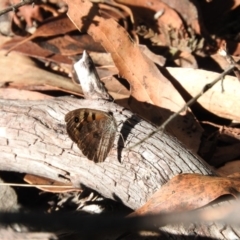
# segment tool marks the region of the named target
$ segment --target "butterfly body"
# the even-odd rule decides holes
[[[67,113],[65,117],[66,125],[67,132],[69,136],[78,146],[82,152],[89,160],[93,160],[95,162],[103,162],[107,156],[112,147],[115,137],[117,130],[117,125],[115,119],[111,113],[92,109],[85,108],[73,110]]]

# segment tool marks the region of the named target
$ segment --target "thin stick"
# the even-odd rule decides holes
[[[222,73],[214,80],[210,83],[205,85],[201,91],[194,97],[190,100],[177,112],[173,114],[160,126],[155,130],[153,131],[148,135],[140,141],[132,146],[131,146],[127,148],[128,150],[132,149],[145,141],[150,137],[157,133],[158,132],[165,129],[166,125],[168,124],[177,116],[187,108],[191,106],[194,103],[206,92],[211,88],[219,81],[222,79],[230,72],[235,68],[235,65],[231,65]]]
[[[20,3],[10,6],[1,11],[0,12],[0,16],[8,12],[13,11],[17,11],[15,10],[25,5],[33,3],[35,0],[22,0]]]
[[[75,187],[71,186],[57,185],[52,185],[46,184],[48,185],[35,184],[31,185],[29,184],[25,184],[9,183],[0,183],[0,186],[10,186],[25,187],[35,187],[50,188],[67,188],[72,189]]]

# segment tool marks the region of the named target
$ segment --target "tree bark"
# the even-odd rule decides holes
[[[0,170],[29,173],[71,183],[76,187],[86,186],[99,192],[104,196],[121,202],[132,209],[136,209],[140,207],[165,183],[175,175],[183,173],[197,173],[207,175],[215,175],[211,167],[200,158],[187,149],[176,139],[166,133],[158,133],[131,150],[125,149],[139,141],[152,131],[155,127],[141,119],[127,110],[113,103],[100,100],[80,100],[72,98],[56,98],[51,100],[39,101],[22,101],[0,100],[0,149],[1,153],[0,164]],[[118,124],[118,130],[113,147],[105,161],[96,164],[84,157],[78,147],[71,141],[66,132],[64,118],[66,113],[77,108],[89,108],[112,112]],[[222,236],[217,226],[213,224],[211,228],[206,226],[207,231],[194,227],[190,232],[216,237],[215,231]],[[187,234],[190,230],[181,226],[173,231],[179,234]]]

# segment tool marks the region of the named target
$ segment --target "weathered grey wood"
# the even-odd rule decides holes
[[[0,164],[0,169],[10,171],[24,172],[52,178],[57,180],[71,182],[77,187],[84,185],[97,191],[106,197],[122,201],[126,205],[131,208],[135,209],[143,205],[151,196],[156,191],[165,183],[174,176],[181,173],[198,173],[207,175],[212,174],[214,175],[214,171],[202,160],[193,154],[178,142],[178,140],[164,133],[158,133],[132,150],[126,150],[122,145],[122,138],[119,133],[115,140],[114,146],[106,160],[102,163],[96,164],[88,160],[83,156],[78,148],[69,138],[66,133],[65,126],[64,117],[67,112],[79,108],[92,108],[112,112],[118,123],[118,131],[122,134],[125,141],[125,145],[128,146],[138,141],[151,132],[154,127],[116,104],[104,101],[80,100],[69,98],[57,98],[52,100],[40,101],[18,101],[0,100],[0,149],[1,153]],[[213,237],[219,235],[224,236],[220,232],[219,226],[214,225],[204,230],[195,227],[191,231],[199,232],[200,235],[207,235]],[[190,231],[182,226],[178,226],[173,232],[186,234]]]
[[[135,116],[130,112],[112,103],[101,101],[80,100],[68,98],[43,101],[0,101],[1,115],[1,144],[0,149],[2,158],[0,166],[1,170],[9,170],[30,173],[52,178],[58,180],[66,180],[71,182],[76,186],[83,184],[98,191],[106,197],[119,199],[128,206],[135,209],[144,204],[149,197],[166,182],[174,176],[180,173],[185,173],[192,172],[204,174],[211,174],[212,170],[201,159],[196,157],[183,146],[174,138],[166,134],[159,133],[154,136],[131,151],[127,151],[122,148],[122,137],[118,133],[115,141],[114,146],[109,155],[104,163],[96,164],[86,159],[76,145],[70,139],[66,134],[64,117],[67,112],[74,109],[87,107],[107,111],[112,111],[118,123],[118,131],[126,138],[125,145],[129,147],[129,142],[133,143],[137,142],[152,130],[153,126]],[[125,135],[129,132],[128,136]]]

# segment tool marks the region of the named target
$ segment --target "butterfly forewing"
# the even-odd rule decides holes
[[[66,114],[65,119],[67,123],[67,132],[69,136],[78,146],[82,152],[89,160],[93,160],[95,162],[103,162],[107,156],[109,152],[112,147],[115,137],[117,129],[116,121],[115,120],[111,113],[90,109],[78,109],[70,112]]]

